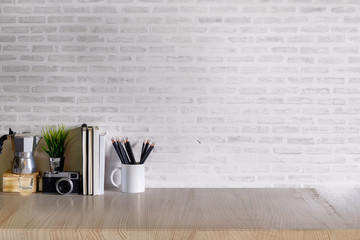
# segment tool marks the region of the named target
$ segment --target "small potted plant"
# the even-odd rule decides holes
[[[70,129],[66,129],[62,123],[57,126],[47,126],[42,132],[43,137],[46,143],[48,148],[42,147],[45,152],[49,155],[50,167],[50,173],[62,172],[64,168],[64,163],[65,159],[64,154],[66,148],[71,139],[67,140],[68,136],[70,132]]]

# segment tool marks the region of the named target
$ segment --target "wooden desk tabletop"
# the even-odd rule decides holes
[[[103,196],[83,196],[77,195],[69,196],[34,194],[28,197],[22,197],[12,193],[0,193],[0,239],[181,239],[285,239],[342,239],[360,239],[360,189],[146,189],[146,193],[136,194],[127,194],[108,190]]]

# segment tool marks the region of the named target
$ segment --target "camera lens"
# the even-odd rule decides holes
[[[57,179],[56,185],[55,183],[56,189],[58,193],[63,195],[71,193],[73,189],[73,183],[70,179],[66,178],[62,178],[58,180]]]

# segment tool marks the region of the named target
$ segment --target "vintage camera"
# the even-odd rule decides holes
[[[62,195],[75,193],[79,194],[80,192],[80,176],[79,172],[62,172],[52,173],[46,172],[43,174],[42,181],[42,185],[43,193],[58,193]]]

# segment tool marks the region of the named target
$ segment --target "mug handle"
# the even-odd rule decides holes
[[[121,182],[120,184],[117,184],[115,183],[113,178],[116,171],[117,172],[119,170],[121,170],[121,167],[117,168],[115,168],[111,173],[110,178],[111,182],[113,185],[114,186],[118,188],[122,187],[121,186]]]

